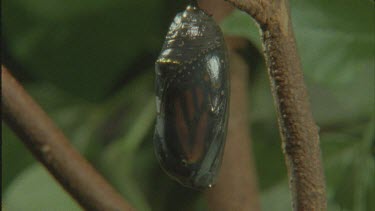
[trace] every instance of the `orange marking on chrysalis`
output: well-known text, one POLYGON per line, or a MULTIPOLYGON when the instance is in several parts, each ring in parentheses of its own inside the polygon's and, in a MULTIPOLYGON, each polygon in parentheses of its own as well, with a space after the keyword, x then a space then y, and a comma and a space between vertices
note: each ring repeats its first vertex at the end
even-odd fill
POLYGON ((186 105, 188 112, 188 118, 189 116, 188 120, 191 121, 194 119, 194 111, 195 113, 194 108, 195 110, 194 105, 194 104, 192 92, 188 90, 188 91, 185 92, 186 100, 186 105))
POLYGON ((205 147, 205 140, 207 131, 208 119, 208 114, 207 112, 203 112, 201 117, 196 127, 196 132, 193 147, 191 150, 191 155, 190 160, 187 161, 190 163, 192 163, 197 161, 201 158, 204 153, 205 147))
POLYGON ((184 152, 186 153, 190 151, 189 140, 189 131, 188 127, 184 118, 184 114, 181 106, 181 102, 177 99, 175 102, 175 109, 176 113, 175 116, 176 130, 179 140, 179 141, 181 144, 184 152))
POLYGON ((198 106, 201 111, 202 109, 202 107, 204 96, 202 89, 197 87, 195 90, 197 98, 198 106))
POLYGON ((203 105, 204 95, 202 88, 196 88, 189 90, 185 91, 181 97, 184 97, 184 101, 186 106, 187 112, 187 116, 188 117, 184 116, 184 111, 181 102, 182 102, 181 98, 176 99, 175 104, 175 115, 176 129, 180 143, 186 159, 187 163, 191 164, 196 162, 201 159, 204 153, 205 147, 205 140, 207 131, 208 117, 208 113, 204 111, 203 105), (194 116, 198 114, 202 115, 196 123, 194 117, 194 116), (194 99, 198 105, 198 111, 194 105, 194 99), (196 100, 193 96, 193 90, 196 94, 196 100), (193 131, 195 134, 190 135, 193 131), (189 140, 192 138, 194 140, 189 140))

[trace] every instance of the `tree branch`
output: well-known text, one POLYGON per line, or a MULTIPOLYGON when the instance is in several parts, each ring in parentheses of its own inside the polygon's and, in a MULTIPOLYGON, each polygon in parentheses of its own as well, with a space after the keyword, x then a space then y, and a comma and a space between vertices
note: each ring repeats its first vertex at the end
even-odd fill
MULTIPOLYGON (((222 166, 217 184, 210 190, 206 194, 209 204, 210 210, 248 210, 255 211, 260 210, 260 198, 258 192, 256 173, 254 160, 252 152, 251 141, 249 131, 250 126, 248 116, 249 107, 248 104, 248 75, 249 71, 248 67, 241 56, 232 49, 230 52, 231 69, 230 67, 231 89, 230 115, 228 127, 227 142, 225 148, 222 166)), ((231 41, 227 44, 231 46, 231 41)))
MULTIPOLYGON (((227 142, 225 148, 221 171, 216 185, 205 193, 210 210, 248 210, 255 211, 260 210, 260 201, 258 191, 255 166, 252 151, 249 131, 250 127, 248 116, 249 107, 248 104, 248 80, 249 68, 241 56, 235 51, 247 45, 242 38, 227 38, 226 40, 229 52, 231 89, 230 112, 228 127, 227 142)), ((203 9, 213 16, 216 21, 219 22, 232 12, 234 8, 229 4, 222 1, 210 0, 202 0, 199 5, 203 9)))
POLYGON ((299 57, 297 51, 289 11, 289 4, 288 0, 226 0, 252 16, 260 26, 262 33, 262 39, 268 70, 269 77, 273 96, 277 111, 278 119, 283 146, 283 150, 287 165, 294 210, 326 210, 326 202, 325 185, 323 169, 319 144, 318 128, 313 120, 299 57))
POLYGON ((126 202, 123 199, 107 182, 71 145, 62 132, 39 106, 25 91, 22 87, 11 75, 6 68, 2 66, 2 101, 3 117, 6 122, 17 134, 28 148, 34 155, 48 170, 82 207, 88 210, 132 210, 131 206, 126 202))

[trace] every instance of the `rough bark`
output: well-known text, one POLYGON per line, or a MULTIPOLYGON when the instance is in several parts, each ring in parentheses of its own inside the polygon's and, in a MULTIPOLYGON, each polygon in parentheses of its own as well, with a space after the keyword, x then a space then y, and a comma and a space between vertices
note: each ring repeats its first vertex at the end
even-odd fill
POLYGON ((292 202, 294 210, 326 210, 326 202, 325 183, 319 143, 318 127, 316 125, 312 116, 306 86, 304 82, 300 59, 298 55, 290 17, 288 0, 226 0, 251 15, 259 25, 262 33, 263 47, 268 69, 268 73, 275 104, 277 112, 283 150, 287 166, 290 181, 289 184, 292 194, 292 202))

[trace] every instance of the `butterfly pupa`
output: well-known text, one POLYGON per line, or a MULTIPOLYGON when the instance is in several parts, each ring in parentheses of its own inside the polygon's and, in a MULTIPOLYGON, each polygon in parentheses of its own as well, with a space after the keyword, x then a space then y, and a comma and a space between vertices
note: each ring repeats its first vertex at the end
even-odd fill
POLYGON ((226 45, 220 28, 213 19, 196 5, 189 5, 186 10, 176 15, 170 27, 160 54, 155 64, 156 80, 156 99, 157 115, 154 139, 154 144, 156 156, 165 172, 180 183, 185 186, 200 190, 211 187, 215 182, 220 168, 223 155, 226 137, 229 108, 229 79, 228 71, 229 65, 226 45))

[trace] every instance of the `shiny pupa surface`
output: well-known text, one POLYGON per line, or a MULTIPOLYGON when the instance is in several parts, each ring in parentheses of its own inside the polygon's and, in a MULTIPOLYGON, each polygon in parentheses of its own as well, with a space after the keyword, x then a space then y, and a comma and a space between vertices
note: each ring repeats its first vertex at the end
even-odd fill
POLYGON ((212 18, 196 6, 188 6, 184 12, 177 14, 169 29, 160 55, 156 62, 156 99, 157 115, 154 142, 156 156, 165 172, 183 185, 196 189, 204 189, 210 187, 214 184, 220 168, 225 144, 227 128, 229 99, 228 59, 227 51, 222 32, 219 27, 212 18))

